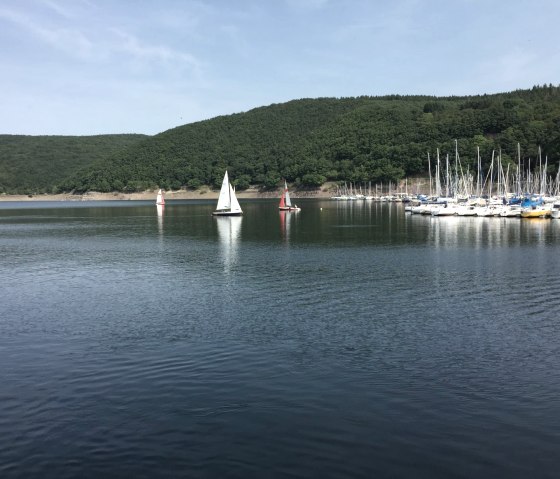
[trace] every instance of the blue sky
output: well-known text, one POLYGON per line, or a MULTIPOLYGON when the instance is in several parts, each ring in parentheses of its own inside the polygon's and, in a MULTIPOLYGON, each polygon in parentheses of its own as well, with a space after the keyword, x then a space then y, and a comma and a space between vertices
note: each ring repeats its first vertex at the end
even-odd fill
POLYGON ((528 88, 536 84, 560 84, 559 1, 551 0, 157 0, 0 0, 0 134, 90 135, 112 133, 136 133, 155 134, 183 124, 299 98, 397 94, 458 95, 492 93, 528 88))

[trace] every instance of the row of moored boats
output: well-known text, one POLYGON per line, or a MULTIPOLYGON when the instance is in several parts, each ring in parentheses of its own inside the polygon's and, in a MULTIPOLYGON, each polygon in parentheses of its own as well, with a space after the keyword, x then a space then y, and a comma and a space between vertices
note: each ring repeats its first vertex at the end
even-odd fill
POLYGON ((415 214, 438 216, 463 216, 541 218, 553 218, 560 219, 560 198, 546 198, 534 196, 524 196, 526 197, 496 198, 487 199, 479 198, 460 201, 454 198, 448 198, 416 199, 408 203, 405 207, 405 211, 415 214))

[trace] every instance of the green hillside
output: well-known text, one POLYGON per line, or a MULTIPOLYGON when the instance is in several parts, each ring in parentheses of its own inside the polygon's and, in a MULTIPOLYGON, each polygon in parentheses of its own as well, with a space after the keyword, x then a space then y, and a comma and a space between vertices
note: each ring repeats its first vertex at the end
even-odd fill
POLYGON ((534 164, 539 145, 552 166, 560 160, 560 88, 551 85, 501 94, 464 97, 391 96, 377 97, 304 99, 255 109, 245 113, 220 117, 179 127, 145 139, 107 160, 106 165, 82 171, 60 185, 63 190, 134 191, 160 186, 167 189, 205 185, 219 186, 226 166, 239 190, 253 184, 274 188, 282 178, 303 186, 316 186, 328 181, 379 182, 394 181, 407 176, 427 173, 427 153, 435 154, 436 148, 454 155, 454 143, 457 138, 463 168, 474 170, 476 163, 476 146, 480 147, 483 165, 487 166, 494 150, 501 150, 503 162, 516 161, 517 143, 520 143, 524 164, 534 164))
MULTIPOLYGON (((160 187, 167 189, 196 188, 202 185, 219 186, 226 168, 238 190, 255 184, 266 189, 276 187, 283 178, 296 185, 314 187, 327 181, 378 182, 396 181, 406 176, 425 175, 428 169, 428 152, 434 159, 436 148, 453 156, 457 139, 462 168, 474 171, 476 167, 476 148, 480 148, 483 166, 487 171, 493 150, 501 152, 503 163, 517 162, 517 143, 521 146, 523 167, 535 166, 539 145, 542 150, 542 158, 548 157, 549 173, 555 174, 560 156, 560 88, 550 85, 500 94, 460 97, 401 96, 303 99, 254 109, 248 112, 220 117, 175 128, 151 137, 119 137, 131 143, 113 149, 86 142, 88 137, 75 137, 74 149, 82 148, 82 154, 61 156, 61 149, 44 143, 33 152, 28 148, 19 152, 17 164, 37 164, 40 150, 44 161, 48 154, 49 174, 41 174, 45 187, 56 185, 55 191, 139 191, 160 187), (67 173, 64 181, 57 181, 67 173), (91 156, 97 152, 95 162, 91 156)), ((16 185, 14 174, 7 178, 3 172, 2 181, 6 188, 16 185)))
POLYGON ((88 136, 42 136, 0 135, 0 193, 22 194, 51 192, 54 185, 60 183, 64 178, 80 169, 105 159, 138 142, 145 135, 110 135, 88 136))

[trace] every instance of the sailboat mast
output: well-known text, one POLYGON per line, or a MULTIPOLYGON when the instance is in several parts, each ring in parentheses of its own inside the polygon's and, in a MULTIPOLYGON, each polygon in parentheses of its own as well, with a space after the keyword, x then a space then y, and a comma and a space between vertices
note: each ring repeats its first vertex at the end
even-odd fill
POLYGON ((458 147, 457 138, 455 141, 455 165, 454 186, 454 195, 457 199, 458 193, 458 182, 459 184, 458 175, 458 147))
POLYGON ((431 169, 430 158, 430 154, 428 151, 428 157, 429 175, 429 192, 430 198, 432 195, 432 184, 431 169))
POLYGON ((520 197, 522 193, 521 178, 522 171, 521 168, 520 147, 520 144, 519 142, 517 146, 518 154, 518 194, 520 197))
POLYGON ((481 195, 480 186, 481 163, 480 156, 480 149, 478 145, 477 148, 477 191, 476 195, 479 199, 481 195))
POLYGON ((446 154, 446 196, 447 198, 450 197, 450 182, 449 163, 449 154, 446 154))

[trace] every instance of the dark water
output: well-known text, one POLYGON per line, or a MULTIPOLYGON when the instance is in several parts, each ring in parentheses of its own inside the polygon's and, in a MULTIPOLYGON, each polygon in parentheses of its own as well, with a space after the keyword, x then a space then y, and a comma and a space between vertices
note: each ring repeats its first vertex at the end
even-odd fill
POLYGON ((0 295, 0 477, 81 477, 389 477, 393 478, 558 477, 560 464, 560 221, 489 218, 436 218, 405 215, 401 205, 301 200, 301 212, 279 214, 275 201, 245 202, 243 218, 211 218, 212 202, 170 202, 159 217, 155 205, 139 202, 89 203, 0 203, 0 261, 3 280, 0 295))

